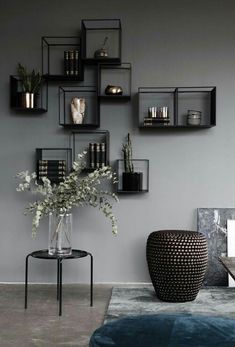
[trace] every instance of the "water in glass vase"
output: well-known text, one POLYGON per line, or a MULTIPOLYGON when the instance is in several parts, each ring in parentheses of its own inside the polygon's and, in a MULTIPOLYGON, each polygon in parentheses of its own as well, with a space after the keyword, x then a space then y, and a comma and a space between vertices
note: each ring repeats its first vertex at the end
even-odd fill
POLYGON ((54 212, 49 214, 49 238, 48 253, 51 255, 70 255, 72 252, 71 242, 72 240, 72 214, 70 213, 58 213, 54 212))

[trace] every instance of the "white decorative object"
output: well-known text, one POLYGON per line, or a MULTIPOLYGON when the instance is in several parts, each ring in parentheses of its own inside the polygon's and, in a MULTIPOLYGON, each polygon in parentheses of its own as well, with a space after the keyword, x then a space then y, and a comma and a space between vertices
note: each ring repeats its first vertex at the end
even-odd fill
POLYGON ((71 100, 71 113, 74 124, 82 124, 84 119, 85 111, 85 98, 81 98, 75 97, 71 100))
MULTIPOLYGON (((227 256, 230 257, 235 257, 235 220, 227 220, 227 256)), ((235 287, 235 282, 230 275, 228 275, 229 283, 229 287, 235 287)))

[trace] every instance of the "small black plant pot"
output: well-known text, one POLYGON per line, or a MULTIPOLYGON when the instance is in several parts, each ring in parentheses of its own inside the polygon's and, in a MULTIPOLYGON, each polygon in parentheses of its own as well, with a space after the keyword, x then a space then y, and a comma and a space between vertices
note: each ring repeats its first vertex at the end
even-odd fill
POLYGON ((123 186, 123 191, 142 191, 143 173, 141 172, 136 172, 132 173, 128 172, 123 172, 122 176, 123 186))

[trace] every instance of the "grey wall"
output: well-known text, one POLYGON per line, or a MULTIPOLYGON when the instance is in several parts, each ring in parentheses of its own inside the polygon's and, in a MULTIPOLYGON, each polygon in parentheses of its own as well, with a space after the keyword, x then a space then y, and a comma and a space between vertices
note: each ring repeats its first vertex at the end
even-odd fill
MULTIPOLYGON (((135 157, 150 159, 150 193, 143 195, 120 197, 120 202, 115 208, 119 226, 119 235, 113 237, 109 223, 98 211, 90 208, 78 210, 75 216, 74 247, 91 251, 95 258, 95 282, 150 282, 145 259, 145 247, 147 236, 151 231, 163 228, 177 228, 196 229, 196 207, 234 207, 235 138, 234 134, 235 124, 235 29, 234 25, 235 3, 231 0, 149 0, 139 3, 135 1, 78 0, 58 1, 0 1, 0 37, 1 43, 0 66, 1 73, 0 114, 0 163, 0 231, 0 281, 24 281, 24 256, 33 250, 47 248, 47 222, 41 225, 37 239, 31 240, 31 216, 25 217, 22 212, 30 197, 15 192, 16 183, 14 179, 16 172, 27 169, 34 170, 34 151, 36 147, 67 146, 68 136, 58 124, 57 86, 51 87, 49 91, 49 110, 45 115, 19 115, 9 108, 9 75, 16 73, 16 63, 20 62, 30 67, 40 68, 40 38, 44 35, 78 35, 81 18, 121 18, 123 30, 123 61, 131 62, 133 67, 133 98, 130 104, 103 104, 101 108, 101 129, 109 129, 111 138, 111 161, 120 158, 121 145, 128 130, 132 133, 135 157), (136 93, 139 86, 178 86, 217 85, 217 127, 207 130, 182 131, 178 130, 140 132, 137 127, 136 93)), ((65 282, 88 282, 88 259, 65 263, 65 282)), ((37 260, 33 262, 30 280, 38 282, 50 282, 55 280, 55 264, 37 260)))

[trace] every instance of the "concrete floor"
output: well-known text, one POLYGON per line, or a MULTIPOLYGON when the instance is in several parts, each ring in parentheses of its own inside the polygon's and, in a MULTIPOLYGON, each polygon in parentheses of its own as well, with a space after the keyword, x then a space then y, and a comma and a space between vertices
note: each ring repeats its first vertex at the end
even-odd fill
POLYGON ((0 284, 0 347, 6 347, 10 346, 17 347, 56 347, 65 346, 88 347, 89 343, 89 339, 93 331, 103 323, 104 316, 111 296, 112 285, 94 285, 94 306, 90 308, 89 285, 77 284, 79 285, 63 285, 63 297, 62 316, 58 317, 58 303, 56 299, 56 285, 43 285, 29 284, 28 301, 28 309, 24 310, 24 285, 6 284, 0 284))

